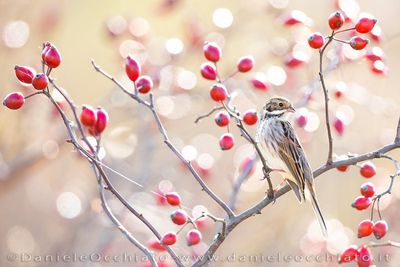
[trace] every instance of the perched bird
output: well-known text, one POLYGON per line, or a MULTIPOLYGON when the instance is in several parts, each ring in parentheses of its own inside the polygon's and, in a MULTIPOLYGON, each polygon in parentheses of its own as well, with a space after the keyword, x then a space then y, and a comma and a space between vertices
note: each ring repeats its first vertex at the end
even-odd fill
POLYGON ((315 213, 322 230, 323 235, 327 237, 327 228, 323 216, 319 207, 315 191, 313 174, 311 168, 304 151, 298 139, 294 129, 287 119, 288 113, 296 111, 287 99, 280 97, 273 97, 267 102, 262 111, 257 129, 257 133, 256 140, 261 144, 265 151, 265 159, 269 167, 273 170, 285 171, 286 175, 285 180, 295 194, 300 203, 304 200, 310 200, 315 213))

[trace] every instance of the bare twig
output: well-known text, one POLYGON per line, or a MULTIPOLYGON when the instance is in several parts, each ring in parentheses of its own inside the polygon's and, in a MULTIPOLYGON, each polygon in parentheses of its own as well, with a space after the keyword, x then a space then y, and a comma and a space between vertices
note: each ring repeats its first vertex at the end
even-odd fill
POLYGON ((335 32, 334 35, 345 32, 355 30, 355 27, 351 28, 350 28, 338 31, 335 32))
POLYGON ((223 201, 207 186, 201 177, 193 167, 191 162, 184 158, 184 157, 178 149, 174 146, 170 140, 164 127, 158 114, 155 109, 154 104, 154 98, 153 94, 150 94, 150 102, 143 101, 142 99, 135 95, 131 94, 117 81, 110 75, 103 70, 92 61, 92 63, 96 71, 100 73, 109 79, 116 84, 126 93, 133 99, 150 109, 156 122, 160 132, 163 138, 164 142, 170 149, 186 166, 196 180, 207 194, 225 211, 230 218, 235 216, 233 212, 224 201, 223 201))
POLYGON ((145 254, 152 265, 153 267, 157 267, 158 266, 156 261, 155 260, 154 255, 147 247, 142 244, 136 239, 133 237, 132 233, 127 230, 115 216, 111 210, 107 203, 106 196, 105 198, 104 186, 103 184, 99 184, 99 192, 102 205, 104 211, 117 228, 122 232, 124 236, 140 250, 145 254))
POLYGON ((31 97, 39 94, 43 94, 43 91, 39 91, 34 93, 33 93, 24 97, 26 99, 30 98, 31 97))
POLYGON ((248 177, 249 176, 251 171, 255 164, 258 159, 256 155, 254 155, 254 156, 248 163, 236 179, 231 193, 229 199, 228 204, 231 209, 235 211, 235 208, 240 189, 243 183, 248 177))
POLYGON ((372 242, 367 245, 369 247, 381 247, 390 246, 400 248, 400 243, 398 242, 390 241, 388 241, 384 243, 376 243, 372 242))
POLYGON ((205 114, 199 116, 199 118, 198 116, 194 122, 197 123, 201 120, 205 118, 210 116, 211 115, 215 112, 219 110, 221 110, 225 108, 222 106, 215 106, 215 107, 205 114))
MULTIPOLYGON (((147 219, 140 213, 120 194, 118 190, 114 187, 109 178, 102 168, 102 167, 98 162, 96 157, 91 153, 87 151, 81 146, 77 140, 76 134, 73 129, 73 123, 67 117, 64 111, 60 108, 58 104, 49 93, 48 91, 43 92, 50 100, 57 109, 61 116, 67 129, 69 135, 71 139, 70 141, 74 146, 89 162, 95 166, 107 186, 106 188, 114 195, 115 195, 120 202, 133 214, 146 225, 149 230, 161 241, 161 235, 147 219)), ((178 257, 176 253, 169 246, 165 246, 168 252, 177 265, 177 266, 182 267, 184 266, 180 259, 178 257)), ((135 243, 132 244, 136 245, 135 243)))
MULTIPOLYGON (((153 115, 165 143, 174 153, 188 168, 207 194, 212 198, 227 212, 228 216, 226 220, 221 219, 224 225, 222 233, 216 236, 209 246, 204 255, 194 262, 192 266, 202 266, 206 264, 232 230, 238 225, 247 219, 261 213, 262 209, 286 193, 290 191, 290 187, 286 185, 276 191, 273 198, 265 197, 260 202, 239 214, 235 215, 230 207, 226 204, 207 187, 201 178, 193 168, 190 162, 186 160, 170 141, 166 131, 154 107, 154 96, 150 93, 150 101, 146 102, 136 95, 130 93, 111 76, 105 72, 93 62, 92 63, 96 70, 115 83, 125 92, 135 100, 150 109, 153 115)), ((328 104, 328 97, 323 75, 322 70, 322 62, 323 50, 320 53, 320 78, 325 97, 325 109, 328 131, 328 136, 330 144, 329 154, 327 162, 322 166, 313 172, 314 178, 338 166, 355 164, 369 159, 380 158, 386 153, 392 150, 400 147, 400 143, 394 143, 383 147, 375 151, 356 156, 350 157, 348 159, 335 161, 332 160, 332 138, 329 125, 328 104)), ((222 103, 223 106, 231 116, 235 118, 238 127, 243 135, 254 147, 264 166, 264 176, 269 177, 270 168, 266 164, 265 160, 259 148, 257 143, 249 133, 242 123, 241 119, 235 110, 222 103)), ((325 46, 329 43, 330 39, 325 46)), ((272 184, 269 186, 272 188, 272 184)))
POLYGON ((247 130, 243 124, 241 117, 240 119, 240 114, 234 109, 232 110, 228 105, 223 102, 221 102, 226 111, 228 112, 230 116, 235 117, 237 126, 240 130, 242 135, 248 142, 252 144, 255 149, 257 154, 262 162, 263 168, 264 179, 266 179, 268 183, 268 196, 270 199, 274 199, 274 191, 271 179, 270 178, 270 174, 273 170, 268 166, 260 148, 259 145, 250 134, 247 130))
POLYGON ((397 144, 400 143, 400 117, 398 122, 396 136, 394 142, 395 143, 397 144))
MULTIPOLYGON (((316 178, 322 174, 330 170, 339 166, 346 165, 351 165, 367 160, 371 159, 380 158, 382 154, 386 153, 395 149, 400 148, 400 144, 391 144, 383 147, 375 151, 367 153, 357 156, 342 160, 332 162, 330 165, 325 164, 314 171, 313 174, 314 178, 316 178)), ((273 202, 270 198, 264 197, 262 200, 252 207, 244 211, 236 216, 235 218, 228 220, 227 225, 226 232, 226 236, 238 225, 247 219, 251 217, 261 213, 264 208, 273 202)), ((207 257, 211 257, 216 251, 226 238, 222 236, 218 236, 210 245, 208 249, 205 253, 203 258, 197 260, 192 266, 201 266, 207 262, 207 257)), ((285 185, 277 191, 275 193, 275 199, 277 199, 285 194, 291 190, 289 186, 285 185)))
POLYGON ((328 152, 327 165, 329 165, 332 163, 333 149, 333 142, 331 130, 330 126, 329 111, 329 98, 328 91, 325 84, 323 72, 323 59, 324 53, 328 45, 332 42, 334 33, 332 31, 332 34, 330 35, 328 40, 322 48, 320 49, 319 54, 319 75, 324 95, 325 107, 325 121, 327 129, 328 141, 328 152))
POLYGON ((350 42, 345 40, 340 39, 333 37, 332 38, 332 39, 338 42, 340 42, 346 44, 350 44, 350 42))

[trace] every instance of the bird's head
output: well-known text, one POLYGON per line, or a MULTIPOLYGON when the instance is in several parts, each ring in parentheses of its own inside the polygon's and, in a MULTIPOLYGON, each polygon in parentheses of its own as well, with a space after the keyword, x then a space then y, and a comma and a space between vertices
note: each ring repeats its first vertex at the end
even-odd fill
POLYGON ((263 109, 263 113, 266 115, 275 116, 280 116, 291 112, 295 112, 295 110, 289 100, 286 99, 282 97, 274 97, 270 99, 269 99, 263 109))

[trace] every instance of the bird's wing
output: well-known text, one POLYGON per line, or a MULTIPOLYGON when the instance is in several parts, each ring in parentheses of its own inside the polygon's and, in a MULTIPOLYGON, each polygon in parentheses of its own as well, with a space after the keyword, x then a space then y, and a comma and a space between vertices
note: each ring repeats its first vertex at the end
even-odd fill
POLYGON ((284 136, 279 144, 279 154, 280 158, 284 161, 294 179, 304 196, 304 191, 306 183, 313 184, 312 172, 302 147, 299 142, 296 136, 294 129, 288 121, 280 121, 284 136))
POLYGON ((283 129, 284 137, 279 144, 279 154, 282 160, 284 161, 299 187, 303 195, 304 200, 307 192, 307 197, 311 200, 312 206, 322 230, 323 235, 327 238, 327 228, 321 211, 319 207, 314 188, 312 171, 304 152, 304 151, 296 136, 294 129, 288 121, 281 121, 281 125, 283 129))

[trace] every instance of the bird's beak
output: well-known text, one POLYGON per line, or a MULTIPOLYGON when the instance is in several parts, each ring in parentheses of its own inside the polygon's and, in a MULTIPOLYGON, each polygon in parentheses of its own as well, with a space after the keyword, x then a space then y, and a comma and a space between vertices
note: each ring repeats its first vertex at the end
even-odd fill
POLYGON ((296 112, 296 111, 292 105, 290 105, 288 109, 289 112, 294 112, 292 113, 296 112))

